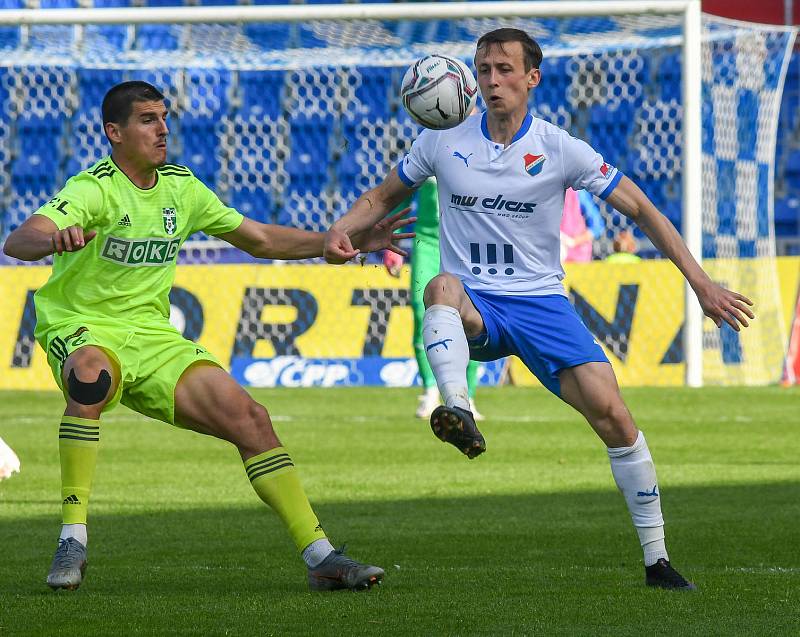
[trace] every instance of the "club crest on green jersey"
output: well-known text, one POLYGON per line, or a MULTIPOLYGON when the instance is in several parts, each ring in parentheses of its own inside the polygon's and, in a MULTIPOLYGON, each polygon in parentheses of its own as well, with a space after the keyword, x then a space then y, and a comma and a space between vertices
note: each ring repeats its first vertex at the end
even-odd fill
POLYGON ((171 235, 175 233, 177 228, 176 217, 176 210, 173 208, 163 208, 162 211, 164 228, 167 234, 171 235))

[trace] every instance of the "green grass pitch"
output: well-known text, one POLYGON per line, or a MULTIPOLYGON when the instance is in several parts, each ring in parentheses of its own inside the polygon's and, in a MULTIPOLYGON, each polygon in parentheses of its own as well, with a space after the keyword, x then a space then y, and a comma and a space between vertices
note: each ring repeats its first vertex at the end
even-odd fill
POLYGON ((383 587, 364 593, 312 594, 306 591, 305 568, 276 517, 262 505, 250 488, 235 450, 225 443, 151 421, 120 407, 105 419, 90 512, 89 568, 84 586, 77 593, 53 593, 43 584, 59 530, 57 426, 63 400, 55 393, 0 392, 0 434, 20 455, 23 472, 0 484, 0 635, 364 635, 799 635, 800 619, 800 391, 775 388, 631 389, 624 394, 648 441, 658 469, 671 561, 701 589, 695 595, 645 589, 640 550, 623 500, 614 486, 603 445, 576 413, 541 390, 496 387, 478 392, 488 453, 471 462, 433 437, 427 424, 412 417, 416 391, 377 389, 277 389, 252 392, 272 413, 275 426, 294 458, 320 519, 336 545, 346 541, 352 556, 381 565, 388 571, 383 587))

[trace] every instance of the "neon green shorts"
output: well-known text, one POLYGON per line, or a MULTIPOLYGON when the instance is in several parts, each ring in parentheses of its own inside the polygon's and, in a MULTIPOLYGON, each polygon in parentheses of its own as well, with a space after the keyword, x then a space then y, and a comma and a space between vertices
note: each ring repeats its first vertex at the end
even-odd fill
POLYGON ((57 384, 66 396, 62 378, 63 363, 70 354, 81 347, 91 345, 102 348, 118 366, 121 380, 114 396, 105 406, 103 412, 110 411, 120 402, 135 411, 161 421, 175 425, 174 406, 175 388, 183 372, 192 364, 203 361, 222 367, 218 360, 201 346, 185 338, 168 323, 143 326, 120 323, 101 322, 93 319, 85 322, 54 327, 46 332, 40 341, 47 353, 48 361, 57 384))

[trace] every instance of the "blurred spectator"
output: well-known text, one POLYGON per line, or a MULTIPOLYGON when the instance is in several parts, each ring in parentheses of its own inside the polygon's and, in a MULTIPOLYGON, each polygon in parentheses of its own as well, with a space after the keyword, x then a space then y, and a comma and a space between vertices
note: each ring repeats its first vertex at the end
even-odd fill
POLYGON ((605 224, 599 209, 595 203, 591 194, 584 190, 576 191, 570 188, 565 192, 564 212, 562 216, 560 229, 561 245, 561 262, 591 262, 593 241, 601 236, 605 228, 605 224))
POLYGON ((632 234, 628 230, 623 230, 618 233, 613 242, 613 248, 614 252, 606 258, 606 262, 621 263, 635 263, 641 261, 640 257, 636 255, 637 245, 636 240, 632 234))

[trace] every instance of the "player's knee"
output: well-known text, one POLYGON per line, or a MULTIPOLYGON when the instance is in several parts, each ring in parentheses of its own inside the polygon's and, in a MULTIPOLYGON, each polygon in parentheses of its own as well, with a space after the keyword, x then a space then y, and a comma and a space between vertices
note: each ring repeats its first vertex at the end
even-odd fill
POLYGON ((248 400, 246 404, 242 406, 242 412, 239 420, 241 424, 242 434, 242 439, 257 439, 267 435, 271 435, 273 431, 271 421, 268 413, 265 407, 253 400, 248 400))
POLYGON ((461 281, 453 275, 448 273, 441 273, 432 278, 426 286, 423 297, 426 308, 437 304, 454 305, 463 289, 461 281))
POLYGON ((629 412, 622 401, 609 400, 601 405, 596 405, 594 417, 595 427, 604 439, 607 437, 616 441, 614 446, 631 446, 636 440, 638 432, 629 412))
POLYGON ((107 369, 103 368, 96 372, 93 370, 87 371, 82 369, 80 378, 76 372, 74 366, 69 372, 67 379, 67 387, 70 398, 81 405, 88 406, 98 405, 106 400, 112 384, 112 379, 111 375, 107 369))

